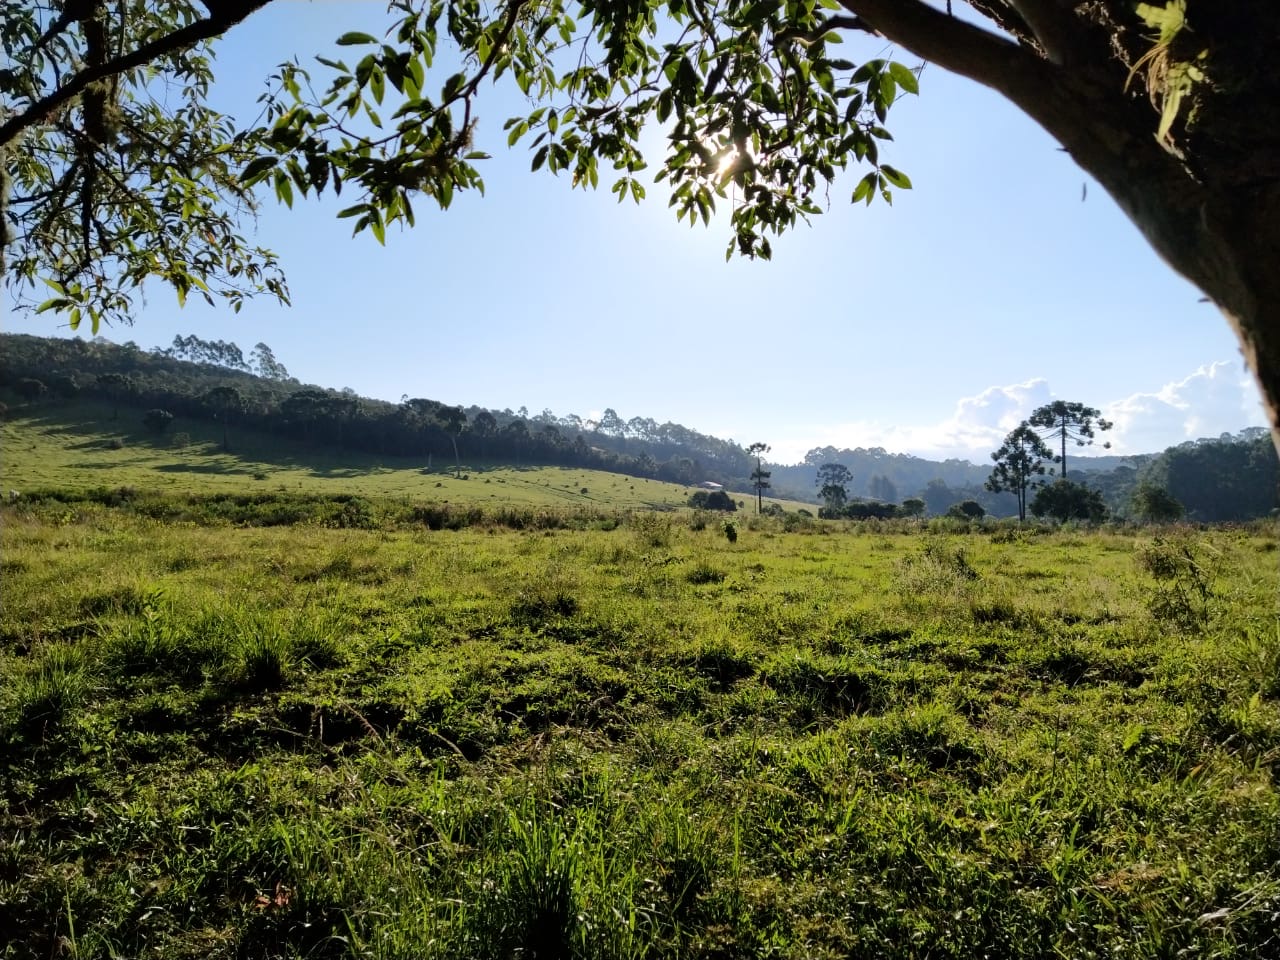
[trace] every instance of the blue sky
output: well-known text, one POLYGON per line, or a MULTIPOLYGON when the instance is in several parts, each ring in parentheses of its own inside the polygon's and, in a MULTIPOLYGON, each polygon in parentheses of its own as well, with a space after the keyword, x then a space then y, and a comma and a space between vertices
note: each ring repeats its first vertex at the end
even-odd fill
MULTIPOLYGON (((860 171, 836 183, 827 214, 775 242, 773 262, 724 261, 729 233, 724 219, 706 228, 677 223, 660 186, 639 207, 530 170, 525 147, 507 150, 501 124, 524 104, 504 88, 482 100, 476 146, 494 155, 482 165, 488 195, 462 194, 447 213, 419 204, 416 230, 388 233, 386 248, 332 215, 344 202, 296 202, 292 212, 266 201, 256 240, 280 253, 294 295, 292 309, 256 301, 237 314, 191 302, 180 310, 169 291, 153 287, 133 326, 105 331, 114 340, 166 346, 177 333, 237 341, 246 350, 261 339, 302 380, 396 401, 405 393, 455 403, 589 416, 611 406, 622 416, 670 420, 740 442, 768 441, 776 461, 794 462, 813 446, 876 446, 933 457, 964 456, 980 462, 1033 407, 1051 398, 1085 401, 1114 418, 1113 452, 1136 453, 1266 422, 1232 335, 1217 311, 1157 258, 1112 201, 1038 128, 994 93, 926 66, 919 97, 903 97, 889 115, 895 142, 884 159, 910 174, 916 188, 895 193, 895 206, 851 207, 847 200, 860 171)), ((379 23, 380 4, 283 0, 239 26, 219 46, 218 105, 249 120, 274 63, 331 51, 334 37, 379 23)), ((63 332, 56 318, 10 315, 3 329, 48 334, 63 332)), ((849 38, 853 60, 887 54, 881 40, 849 38)))

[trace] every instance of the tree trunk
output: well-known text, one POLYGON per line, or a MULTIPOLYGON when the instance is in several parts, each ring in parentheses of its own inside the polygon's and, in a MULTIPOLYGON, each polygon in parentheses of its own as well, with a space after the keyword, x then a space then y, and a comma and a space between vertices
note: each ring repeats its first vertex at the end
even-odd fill
MULTIPOLYGON (((1104 187, 1166 263, 1201 289, 1219 308, 1239 338, 1243 356, 1260 389, 1276 449, 1280 453, 1280 115, 1270 93, 1277 80, 1265 71, 1250 70, 1259 48, 1256 29, 1221 30, 1204 41, 1222 55, 1211 62, 1225 73, 1236 71, 1237 93, 1215 76, 1213 115, 1199 117, 1192 128, 1157 139, 1160 116, 1142 88, 1140 49, 1154 49, 1130 9, 1124 22, 1108 4, 1071 4, 1048 0, 976 0, 971 4, 1022 40, 1015 42, 915 0, 840 0, 843 6, 870 27, 924 59, 997 90, 1042 126, 1104 187)), ((1248 8, 1265 33, 1280 21, 1280 14, 1265 4, 1248 8)), ((1197 11, 1213 27, 1213 6, 1197 11)), ((1230 8, 1239 17, 1243 4, 1230 8)))

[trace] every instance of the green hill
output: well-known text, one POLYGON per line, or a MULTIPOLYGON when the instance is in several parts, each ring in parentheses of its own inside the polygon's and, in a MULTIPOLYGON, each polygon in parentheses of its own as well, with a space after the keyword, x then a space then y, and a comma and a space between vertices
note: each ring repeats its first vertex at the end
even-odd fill
MULTIPOLYGON (((204 420, 179 421, 161 435, 145 428, 142 410, 89 400, 32 403, 10 410, 0 429, 0 483, 5 491, 57 488, 71 491, 119 485, 163 493, 210 494, 252 491, 392 497, 466 505, 512 505, 617 510, 685 507, 694 487, 591 469, 464 460, 459 466, 436 458, 426 467, 420 458, 370 456, 358 453, 326 453, 314 447, 245 428, 231 428, 226 452, 220 426, 204 420)), ((793 510, 804 504, 765 498, 793 510)), ((734 498, 749 507, 747 494, 736 494, 734 498)))

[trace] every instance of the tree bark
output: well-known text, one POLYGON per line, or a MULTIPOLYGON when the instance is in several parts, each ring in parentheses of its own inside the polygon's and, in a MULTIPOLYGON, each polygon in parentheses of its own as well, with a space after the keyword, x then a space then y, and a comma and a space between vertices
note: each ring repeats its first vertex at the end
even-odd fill
MULTIPOLYGON (((1238 337, 1243 355, 1261 391, 1275 447, 1280 452, 1280 136, 1265 90, 1252 89, 1238 96, 1258 99, 1250 124, 1240 103, 1226 103, 1221 124, 1205 124, 1219 142, 1189 140, 1187 147, 1157 140, 1158 114, 1140 93, 1128 90, 1132 69, 1117 52, 1125 38, 1054 0, 978 2, 973 5, 989 15, 998 7, 1000 24, 1022 40, 1021 44, 953 17, 918 0, 840 0, 843 6, 889 39, 926 60, 985 85, 1004 95, 1058 140, 1078 164, 1103 186, 1162 258, 1215 302, 1238 337), (1228 142, 1230 161, 1219 162, 1212 148, 1228 142), (1256 146, 1256 158, 1245 156, 1242 133, 1256 146)), ((1255 42, 1248 36, 1238 38, 1242 45, 1255 42)), ((1252 54, 1242 47, 1242 63, 1252 54)))

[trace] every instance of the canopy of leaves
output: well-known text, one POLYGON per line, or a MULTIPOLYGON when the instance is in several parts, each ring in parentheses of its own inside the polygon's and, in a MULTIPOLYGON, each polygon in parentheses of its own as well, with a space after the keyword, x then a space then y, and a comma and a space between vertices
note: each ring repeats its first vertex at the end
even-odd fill
POLYGON ((0 0, 0 45, 13 68, 0 71, 0 157, 3 161, 4 282, 29 306, 68 313, 71 322, 128 321, 138 286, 151 275, 172 286, 181 302, 191 290, 239 305, 256 292, 289 299, 274 254, 245 242, 239 226, 255 210, 254 186, 267 185, 287 205, 297 196, 345 189, 356 197, 340 214, 382 242, 389 223, 414 223, 413 199, 424 195, 445 208, 460 189, 484 189, 472 136, 481 85, 510 82, 532 103, 528 114, 507 119, 508 144, 529 143, 532 168, 567 174, 575 186, 595 187, 603 180, 621 198, 643 198, 641 132, 650 121, 660 124, 669 144, 655 178, 668 184, 677 218, 707 222, 721 202, 732 208, 732 251, 768 257, 770 236, 823 209, 839 170, 861 160, 869 168, 850 191, 854 201, 888 200, 911 181, 879 157, 888 110, 900 93, 918 89, 913 70, 881 58, 858 64, 839 55, 840 29, 858 26, 833 0, 609 0, 480 3, 475 0, 394 0, 393 25, 384 38, 352 31, 337 40, 354 58, 282 65, 264 104, 263 122, 245 128, 207 106, 214 76, 210 42, 269 0, 241 0, 217 4, 80 1, 46 6, 0 0))
POLYGON ((152 276, 171 286, 181 303, 193 289, 212 304, 219 297, 238 309, 246 297, 265 292, 287 302, 289 294, 273 253, 245 241, 241 225, 255 210, 254 196, 239 176, 260 140, 208 106, 207 95, 214 78, 212 57, 206 43, 266 1, 218 4, 215 16, 204 16, 205 8, 183 0, 158 4, 132 0, 108 5, 102 0, 44 4, 5 0, 0 3, 0 47, 6 67, 0 74, 0 276, 21 305, 66 313, 73 328, 88 317, 95 331, 102 320, 127 322, 141 283, 152 276))
POLYGON ((1039 489, 1030 506, 1031 512, 1037 517, 1049 517, 1062 522, 1073 520, 1093 522, 1100 522, 1106 519, 1108 511, 1099 491, 1065 479, 1060 480, 1039 489))

